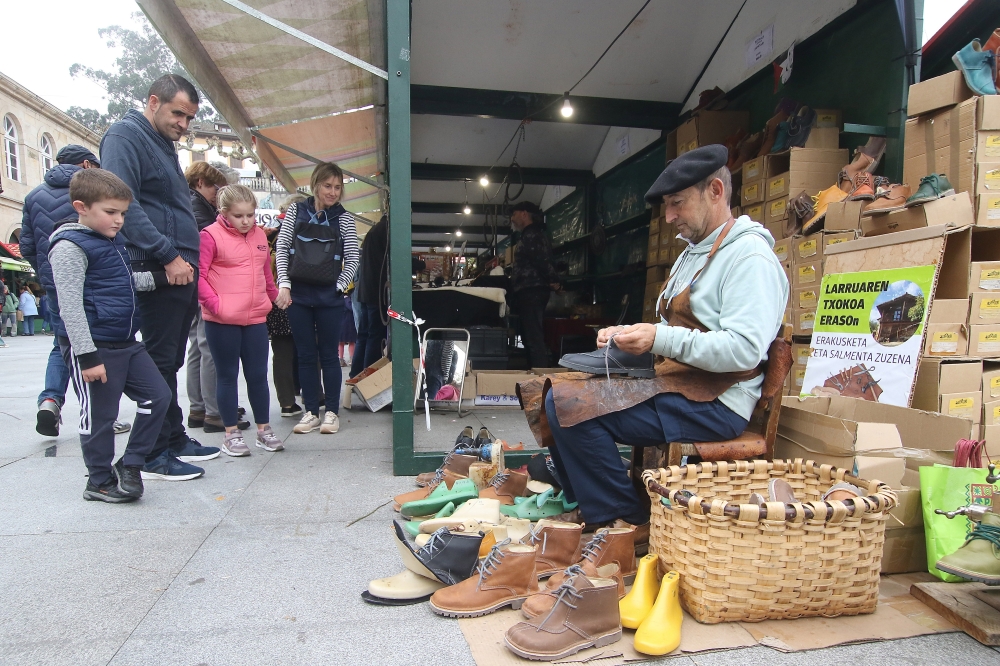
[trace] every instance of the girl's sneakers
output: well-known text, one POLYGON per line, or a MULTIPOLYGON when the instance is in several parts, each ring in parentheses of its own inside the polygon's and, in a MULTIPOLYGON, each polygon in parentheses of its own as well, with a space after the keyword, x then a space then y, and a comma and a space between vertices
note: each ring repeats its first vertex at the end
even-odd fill
POLYGON ((324 415, 324 418, 319 431, 323 434, 333 434, 339 432, 339 418, 337 414, 331 411, 327 410, 324 415))
POLYGON ((241 430, 237 430, 226 434, 222 446, 222 450, 228 455, 234 457, 250 456, 250 451, 246 444, 241 430))
POLYGON ((314 414, 306 410, 300 421, 293 429, 293 433, 303 434, 311 432, 319 428, 321 423, 319 418, 314 414))
POLYGON ((281 451, 284 450, 283 442, 273 431, 269 425, 263 430, 258 430, 256 436, 256 446, 271 452, 281 451))

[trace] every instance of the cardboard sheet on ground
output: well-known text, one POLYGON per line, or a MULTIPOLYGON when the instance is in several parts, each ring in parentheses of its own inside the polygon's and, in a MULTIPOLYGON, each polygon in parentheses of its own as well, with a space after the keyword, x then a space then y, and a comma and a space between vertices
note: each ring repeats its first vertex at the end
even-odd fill
MULTIPOLYGON (((837 618, 807 618, 795 620, 774 620, 757 623, 724 623, 712 625, 700 624, 685 613, 680 648, 675 654, 737 649, 760 644, 785 652, 824 648, 848 643, 873 642, 930 634, 958 631, 955 627, 908 593, 912 583, 937 580, 927 573, 883 576, 880 586, 880 602, 875 614, 837 618)), ((507 666, 530 663, 513 654, 504 645, 504 634, 509 627, 524 619, 519 611, 504 610, 484 617, 458 620, 460 627, 478 666, 507 666)), ((625 629, 621 641, 609 646, 584 650, 555 663, 595 663, 604 666, 613 666, 657 659, 634 651, 632 643, 634 631, 625 629)))

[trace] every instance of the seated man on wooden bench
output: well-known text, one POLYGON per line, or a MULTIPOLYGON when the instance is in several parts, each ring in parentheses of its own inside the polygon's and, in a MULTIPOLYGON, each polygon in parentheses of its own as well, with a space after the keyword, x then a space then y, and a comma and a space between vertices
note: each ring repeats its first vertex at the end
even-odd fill
MULTIPOLYGON (((745 431, 761 395, 765 369, 772 346, 785 357, 789 351, 781 336, 783 315, 789 295, 788 280, 772 248, 774 241, 764 227, 745 216, 733 220, 729 207, 732 187, 725 146, 709 145, 688 152, 670 162, 644 198, 653 205, 661 202, 667 227, 672 224, 689 244, 673 267, 656 303, 660 323, 609 327, 598 332, 598 351, 565 356, 559 364, 581 372, 552 375, 520 384, 519 392, 529 423, 541 446, 548 446, 568 500, 579 504, 580 518, 592 526, 622 521, 643 527, 649 520, 648 504, 637 495, 615 442, 642 447, 674 442, 716 442, 735 439, 745 431)), ((781 364, 787 374, 790 358, 781 364)))

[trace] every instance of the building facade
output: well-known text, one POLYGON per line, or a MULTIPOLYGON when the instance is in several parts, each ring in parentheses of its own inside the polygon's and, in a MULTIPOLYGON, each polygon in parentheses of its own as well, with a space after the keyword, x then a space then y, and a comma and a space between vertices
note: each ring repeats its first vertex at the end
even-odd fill
POLYGON ((45 172, 55 165, 55 155, 67 144, 83 145, 98 154, 100 136, 73 119, 57 108, 6 76, 0 73, 0 189, 0 241, 7 243, 18 243, 24 198, 35 187, 41 183, 45 172))

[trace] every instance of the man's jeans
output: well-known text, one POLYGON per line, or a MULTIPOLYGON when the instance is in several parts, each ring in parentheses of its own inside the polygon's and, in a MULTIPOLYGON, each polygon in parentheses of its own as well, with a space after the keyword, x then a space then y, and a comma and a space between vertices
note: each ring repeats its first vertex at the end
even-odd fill
POLYGON ((37 402, 39 407, 43 401, 49 399, 54 400, 61 409, 64 404, 70 376, 69 370, 64 361, 58 342, 58 338, 54 336, 53 348, 50 352, 47 363, 44 390, 39 394, 37 402))
POLYGON ((377 304, 360 304, 363 308, 357 330, 357 341, 350 371, 350 376, 354 377, 367 367, 376 362, 382 355, 382 342, 386 336, 386 326, 382 323, 381 312, 377 304))

